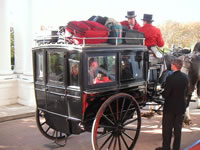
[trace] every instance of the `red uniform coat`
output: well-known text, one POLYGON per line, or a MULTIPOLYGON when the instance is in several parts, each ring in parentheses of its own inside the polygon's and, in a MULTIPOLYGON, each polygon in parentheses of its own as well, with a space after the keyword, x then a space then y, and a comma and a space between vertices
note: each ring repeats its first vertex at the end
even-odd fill
MULTIPOLYGON (((123 21, 119 23, 122 23, 120 24, 126 26, 130 29, 131 29, 129 25, 128 21, 123 21)), ((136 20, 135 26, 132 28, 135 30, 137 30, 142 27, 137 23, 137 22, 136 20)))
POLYGON ((143 32, 145 36, 145 44, 147 47, 156 46, 160 47, 164 46, 164 41, 162 37, 162 33, 161 35, 160 29, 157 28, 151 24, 146 24, 137 31, 142 32, 143 32))

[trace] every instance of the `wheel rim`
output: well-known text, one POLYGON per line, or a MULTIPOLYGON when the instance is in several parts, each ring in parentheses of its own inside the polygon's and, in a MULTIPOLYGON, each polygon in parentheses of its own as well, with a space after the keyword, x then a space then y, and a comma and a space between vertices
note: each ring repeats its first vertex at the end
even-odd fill
POLYGON ((92 143, 93 149, 97 150, 110 149, 117 150, 121 150, 128 149, 129 150, 134 148, 136 142, 139 135, 141 123, 141 119, 139 107, 135 99, 131 96, 122 92, 111 97, 107 100, 104 103, 100 108, 97 114, 93 124, 92 133, 92 143))
POLYGON ((49 139, 54 140, 59 139, 57 140, 64 139, 66 136, 66 134, 61 132, 57 131, 49 126, 46 121, 45 116, 45 112, 41 110, 37 109, 36 112, 36 122, 39 129, 42 134, 49 139))

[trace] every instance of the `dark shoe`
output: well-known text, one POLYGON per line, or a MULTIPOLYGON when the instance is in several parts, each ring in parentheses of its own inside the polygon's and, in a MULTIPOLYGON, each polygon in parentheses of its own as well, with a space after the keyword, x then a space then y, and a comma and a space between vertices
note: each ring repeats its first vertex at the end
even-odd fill
POLYGON ((159 147, 154 150, 170 150, 170 148, 164 149, 163 147, 159 147))
POLYGON ((159 147, 155 148, 155 150, 163 150, 163 148, 162 147, 159 147))

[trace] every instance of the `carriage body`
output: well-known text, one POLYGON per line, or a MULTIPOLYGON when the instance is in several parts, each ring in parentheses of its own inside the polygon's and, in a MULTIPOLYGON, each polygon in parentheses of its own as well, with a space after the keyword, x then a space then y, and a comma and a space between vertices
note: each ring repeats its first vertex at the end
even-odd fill
MULTIPOLYGON (((37 107, 36 118, 38 127, 43 134, 45 136, 50 139, 55 139, 64 138, 63 134, 68 136, 72 134, 79 134, 85 131, 96 131, 101 121, 97 118, 101 118, 103 113, 107 113, 106 106, 110 109, 112 115, 117 117, 129 114, 128 110, 136 110, 134 107, 138 106, 136 113, 137 117, 136 129, 139 133, 141 122, 139 108, 144 106, 148 100, 148 64, 148 51, 146 47, 142 45, 111 45, 107 44, 89 45, 52 44, 45 44, 33 48, 34 83, 37 107), (91 59, 95 60, 97 66, 94 77, 91 80, 90 71, 91 59), (72 70, 76 67, 76 75, 75 77, 72 70), (131 102, 133 98, 134 106, 129 104, 129 99, 131 102), (96 121, 96 126, 94 125, 94 121, 96 121), (128 100, 126 103, 126 97, 128 100), (120 101, 117 99, 123 99, 120 101)), ((138 136, 137 134, 135 138, 129 148, 133 148, 138 136)), ((130 117, 123 117, 124 121, 130 119, 130 117)), ((109 123, 106 124, 104 118, 104 125, 108 125, 109 123)), ((93 137, 94 142, 97 137, 93 137)), ((99 149, 94 146, 93 149, 99 149)), ((110 119, 111 122, 115 120, 114 116, 114 120, 110 119)))

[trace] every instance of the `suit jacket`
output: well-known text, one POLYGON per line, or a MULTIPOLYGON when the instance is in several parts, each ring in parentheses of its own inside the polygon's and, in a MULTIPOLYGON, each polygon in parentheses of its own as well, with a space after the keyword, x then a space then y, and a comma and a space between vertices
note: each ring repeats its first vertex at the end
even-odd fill
POLYGON ((186 110, 186 106, 187 102, 186 101, 186 97, 188 90, 189 80, 187 75, 186 74, 179 71, 177 71, 172 74, 173 75, 168 76, 166 80, 166 84, 164 88, 164 91, 162 95, 165 99, 164 107, 163 111, 165 112, 169 112, 177 114, 184 114, 186 110))

